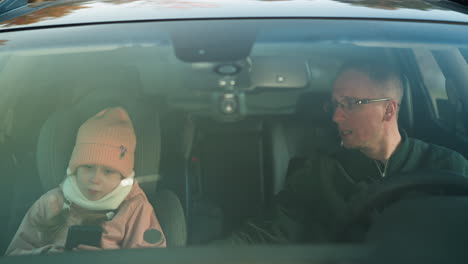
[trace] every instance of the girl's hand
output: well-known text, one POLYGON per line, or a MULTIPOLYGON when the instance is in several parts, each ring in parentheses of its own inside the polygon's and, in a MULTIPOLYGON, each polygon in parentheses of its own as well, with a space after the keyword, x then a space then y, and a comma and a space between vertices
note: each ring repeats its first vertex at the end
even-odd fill
POLYGON ((101 250, 103 249, 96 247, 87 245, 83 245, 82 244, 78 245, 75 249, 74 247, 73 251, 92 250, 93 251, 101 250))
POLYGON ((54 246, 50 248, 47 252, 47 254, 51 254, 62 253, 64 252, 64 248, 60 246, 54 246))

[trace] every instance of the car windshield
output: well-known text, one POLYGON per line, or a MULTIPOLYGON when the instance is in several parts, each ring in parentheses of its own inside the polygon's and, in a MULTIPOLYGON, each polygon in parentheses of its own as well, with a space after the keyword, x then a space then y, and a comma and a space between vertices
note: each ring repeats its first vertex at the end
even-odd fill
MULTIPOLYGON (((466 183, 455 177, 463 174, 463 169, 451 171, 455 180, 447 183, 434 176, 434 170, 450 170, 452 152, 461 165, 468 156, 468 33, 467 24, 386 19, 272 18, 216 19, 202 19, 76 24, 13 29, 0 32, 0 165, 3 175, 0 194, 4 223, 0 231, 0 250, 15 253, 10 243, 29 254, 45 254, 60 251, 74 236, 74 248, 81 244, 93 245, 93 235, 99 233, 96 247, 123 248, 139 247, 133 226, 146 225, 140 247, 181 247, 200 259, 209 254, 216 254, 219 245, 232 245, 248 236, 246 244, 296 244, 291 250, 294 261, 320 255, 322 260, 365 259, 369 251, 359 246, 372 244, 385 234, 378 223, 364 239, 338 241, 315 231, 312 222, 322 217, 331 220, 316 229, 337 231, 331 207, 343 219, 356 216, 343 205, 354 199, 354 189, 346 187, 349 181, 355 186, 372 186, 414 171, 409 169, 414 164, 430 171, 420 177, 423 182, 407 183, 416 194, 431 199, 435 209, 432 213, 413 211, 424 220, 449 212, 443 198, 456 196, 453 218, 468 219, 459 206, 468 205, 466 183), (275 226, 278 236, 246 235, 246 225, 256 226, 250 219, 267 219, 278 210, 295 221, 307 221, 307 228, 294 230, 275 226), (377 138, 391 138, 397 132, 402 137, 385 158, 370 153, 377 138), (319 158, 344 150, 362 158, 362 164, 345 157, 336 168, 319 158), (365 72, 360 68, 346 66, 368 63, 385 66, 384 72, 346 79, 347 74, 365 72), (150 211, 127 208, 137 195, 132 178, 138 184, 150 211), (337 180, 334 175, 318 187, 308 188, 320 174, 337 175, 343 170, 348 180, 337 180), (342 202, 317 198, 322 193, 340 192, 342 202), (44 207, 31 207, 55 191, 61 195, 59 200, 46 200, 44 207), (368 83, 374 84, 383 79, 379 92, 362 93, 368 83), (87 182, 81 175, 101 175, 109 185, 100 185, 94 176, 87 182), (73 219, 56 228, 47 221, 59 221, 57 216, 73 219), (413 140, 406 156, 395 161, 409 139, 413 140), (397 77, 401 92, 394 92, 387 84, 397 77), (444 149, 416 160, 415 153, 425 151, 444 149), (322 213, 305 214, 301 203, 322 213), (44 209, 55 202, 60 206, 53 214, 44 209), (104 121, 117 116, 121 119, 108 131, 105 126, 117 121, 104 121), (373 172, 367 170, 365 159, 371 160, 373 172), (396 130, 386 130, 394 117, 396 130), (194 246, 205 246, 206 251, 192 251, 194 246), (378 133, 365 134, 369 131, 386 131, 385 137, 378 133), (305 169, 308 179, 297 179, 305 169), (294 198, 285 195, 286 191, 295 191, 294 198), (358 165, 359 173, 347 168, 358 165), (324 174, 325 166, 334 167, 324 174), (364 115, 364 121, 353 119, 364 115), (97 221, 99 214, 106 219, 97 221)), ((390 218, 409 214, 387 204, 401 198, 399 189, 378 201, 387 199, 375 210, 390 218)), ((426 233, 410 224, 397 224, 392 234, 409 234, 412 229, 420 241, 426 233)), ((257 253, 242 252, 286 261, 274 247, 255 248, 257 253)), ((97 257, 81 247, 80 253, 61 254, 57 261, 97 257)), ((139 255, 132 251, 122 251, 120 262, 133 258, 149 261, 153 253, 139 255)), ((462 229, 457 223, 439 221, 449 229, 445 234, 455 234, 462 229)), ((10 20, 9 25, 28 25, 27 20, 10 20)), ((426 208, 422 201, 416 208, 426 208)), ((401 187, 397 181, 391 188, 401 187)))

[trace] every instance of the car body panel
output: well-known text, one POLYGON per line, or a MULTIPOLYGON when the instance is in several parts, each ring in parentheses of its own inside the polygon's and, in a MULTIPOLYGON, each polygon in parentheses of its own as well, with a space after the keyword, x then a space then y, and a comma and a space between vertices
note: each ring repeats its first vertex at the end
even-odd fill
POLYGON ((468 15, 445 8, 430 2, 418 1, 373 1, 320 0, 308 1, 301 0, 293 1, 277 1, 231 0, 217 1, 213 0, 191 1, 173 1, 163 0, 155 1, 145 0, 103 1, 89 0, 87 1, 59 1, 30 4, 6 13, 0 16, 0 29, 16 29, 28 27, 66 25, 88 23, 121 22, 125 21, 191 19, 242 18, 355 18, 401 20, 420 20, 468 23, 468 15))

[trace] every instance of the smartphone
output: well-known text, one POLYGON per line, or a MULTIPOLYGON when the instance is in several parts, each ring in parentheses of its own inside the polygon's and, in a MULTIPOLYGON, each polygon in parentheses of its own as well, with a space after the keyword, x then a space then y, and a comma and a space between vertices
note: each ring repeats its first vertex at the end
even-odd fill
POLYGON ((65 250, 71 250, 81 244, 90 246, 99 247, 101 246, 102 226, 90 226, 78 225, 74 225, 69 228, 65 245, 65 250))

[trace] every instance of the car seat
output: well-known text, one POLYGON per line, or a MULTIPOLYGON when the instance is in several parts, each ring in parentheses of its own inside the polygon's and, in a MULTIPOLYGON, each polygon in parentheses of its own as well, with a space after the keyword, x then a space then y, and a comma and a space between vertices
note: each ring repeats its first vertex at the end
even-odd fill
POLYGON ((284 187, 286 175, 300 167, 303 160, 308 157, 329 151, 339 146, 339 138, 336 128, 331 119, 331 114, 326 114, 323 110, 323 105, 325 101, 330 100, 331 96, 330 91, 315 91, 302 94, 297 101, 295 114, 293 115, 273 120, 267 123, 267 145, 271 146, 270 154, 266 158, 271 177, 270 190, 274 196, 284 187))
POLYGON ((262 157, 263 148, 262 141, 262 119, 247 119, 229 123, 220 122, 216 120, 199 118, 197 124, 197 129, 191 159, 191 188, 192 194, 191 212, 189 224, 189 244, 201 244, 221 238, 242 225, 247 219, 256 215, 264 207, 264 190, 263 183, 264 175, 262 169, 263 162, 262 157))
POLYGON ((137 144, 135 156, 135 167, 136 179, 140 184, 154 208, 167 239, 167 246, 184 246, 186 242, 186 228, 184 214, 178 197, 169 190, 160 190, 156 191, 157 183, 159 179, 159 165, 161 149, 160 124, 157 108, 153 102, 147 102, 140 100, 135 95, 122 92, 102 89, 95 91, 79 101, 76 105, 68 109, 53 113, 44 124, 40 132, 37 148, 37 163, 39 175, 43 191, 47 191, 57 186, 64 179, 66 169, 75 141, 75 137, 79 127, 84 121, 106 107, 121 106, 128 111, 133 123, 137 139, 137 144))

